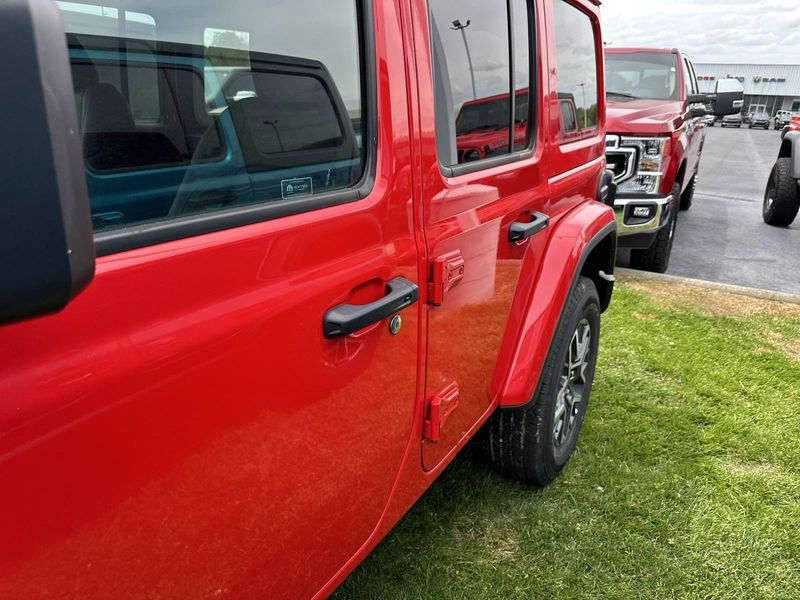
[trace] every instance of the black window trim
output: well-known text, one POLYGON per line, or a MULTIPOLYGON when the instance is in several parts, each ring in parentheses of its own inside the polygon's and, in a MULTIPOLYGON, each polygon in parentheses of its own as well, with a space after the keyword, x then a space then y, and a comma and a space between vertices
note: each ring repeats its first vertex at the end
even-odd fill
POLYGON ((208 213, 150 222, 135 223, 127 227, 116 230, 98 232, 94 235, 97 258, 159 244, 259 223, 354 202, 365 199, 374 189, 377 168, 378 134, 376 55, 374 33, 374 14, 371 0, 355 0, 359 33, 362 97, 363 151, 365 155, 364 170, 361 180, 354 186, 345 189, 293 200, 275 200, 208 213))
MULTIPOLYGON (((506 0, 507 8, 509 36, 510 82, 511 129, 509 134, 510 152, 504 155, 467 163, 450 166, 444 165, 436 156, 440 171, 445 177, 454 178, 529 159, 533 155, 535 150, 536 133, 539 124, 536 118, 538 107, 538 93, 540 81, 538 77, 538 43, 539 29, 533 4, 534 0, 524 0, 528 11, 529 95, 528 120, 530 125, 527 134, 526 147, 522 150, 513 152, 514 131, 516 112, 515 108, 516 100, 516 77, 514 65, 515 43, 515 28, 513 0, 506 0)), ((436 62, 432 55, 433 77, 437 76, 436 62)))

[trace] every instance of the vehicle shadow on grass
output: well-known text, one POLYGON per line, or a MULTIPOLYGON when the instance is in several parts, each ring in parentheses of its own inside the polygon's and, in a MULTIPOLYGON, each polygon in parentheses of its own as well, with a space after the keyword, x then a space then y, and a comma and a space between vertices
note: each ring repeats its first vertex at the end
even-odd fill
POLYGON ((652 298, 628 286, 622 286, 606 319, 596 383, 578 450, 558 480, 545 490, 534 490, 495 473, 475 442, 470 445, 338 591, 336 598, 615 598, 732 597, 787 598, 800 596, 800 540, 793 534, 800 519, 800 448, 784 441, 800 437, 800 392, 792 382, 800 381, 800 361, 785 349, 799 341, 800 316, 759 311, 723 316, 709 308, 724 306, 721 298, 652 298))

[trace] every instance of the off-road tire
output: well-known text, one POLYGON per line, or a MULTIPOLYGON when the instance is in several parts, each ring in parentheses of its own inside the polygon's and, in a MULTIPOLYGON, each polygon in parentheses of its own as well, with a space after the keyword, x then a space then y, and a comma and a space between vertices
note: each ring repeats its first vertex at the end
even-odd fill
POLYGON ((763 218, 765 223, 778 227, 787 227, 792 224, 800 209, 800 189, 797 182, 791 175, 791 158, 779 158, 772 170, 765 193, 763 207, 763 218))
POLYGON ((569 296, 542 371, 537 391, 529 404, 522 408, 498 410, 486 425, 483 437, 483 447, 489 459, 499 471, 508 476, 534 486, 544 487, 556 479, 574 452, 589 400, 595 371, 600 331, 600 300, 594 283, 586 277, 581 277, 569 296), (556 430, 561 421, 555 419, 564 387, 566 363, 576 353, 571 349, 578 333, 585 330, 586 322, 591 330, 585 364, 581 399, 576 413, 572 413, 569 428, 563 440, 559 441, 556 430))
POLYGON ((646 249, 631 250, 631 266, 636 269, 659 273, 664 273, 668 270, 677 223, 680 203, 680 184, 675 184, 672 189, 673 202, 670 208, 669 221, 658 233, 652 245, 646 249))
POLYGON ((696 184, 696 175, 692 177, 692 178, 689 184, 680 199, 680 211, 687 211, 691 208, 693 201, 693 197, 695 192, 696 184))

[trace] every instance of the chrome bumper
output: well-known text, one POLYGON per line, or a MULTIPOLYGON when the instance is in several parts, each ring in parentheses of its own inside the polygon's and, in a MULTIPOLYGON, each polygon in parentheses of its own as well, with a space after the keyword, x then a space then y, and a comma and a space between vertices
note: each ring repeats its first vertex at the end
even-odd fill
POLYGON ((654 233, 666 224, 664 218, 670 209, 673 199, 672 194, 663 197, 653 196, 631 197, 617 197, 614 206, 618 232, 619 236, 654 233), (648 207, 650 214, 646 217, 637 217, 634 209, 648 207))

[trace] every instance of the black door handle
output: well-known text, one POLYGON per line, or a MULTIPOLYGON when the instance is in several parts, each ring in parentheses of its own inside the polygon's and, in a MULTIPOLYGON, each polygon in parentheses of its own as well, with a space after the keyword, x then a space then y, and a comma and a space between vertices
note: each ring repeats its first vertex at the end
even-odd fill
POLYGON ((375 302, 364 305, 356 305, 342 304, 331 309, 326 313, 323 323, 324 336, 329 339, 345 336, 357 332, 398 312, 417 302, 419 295, 419 287, 401 276, 388 282, 386 286, 386 295, 375 302))
POLYGON ((509 243, 515 243, 527 239, 547 228, 549 224, 549 216, 536 212, 529 223, 524 223, 516 222, 512 224, 509 230, 509 243))

